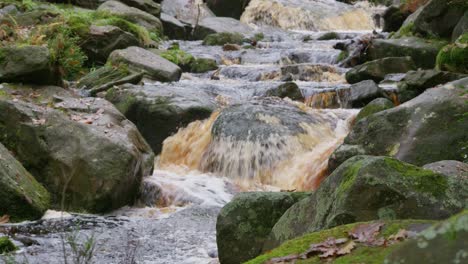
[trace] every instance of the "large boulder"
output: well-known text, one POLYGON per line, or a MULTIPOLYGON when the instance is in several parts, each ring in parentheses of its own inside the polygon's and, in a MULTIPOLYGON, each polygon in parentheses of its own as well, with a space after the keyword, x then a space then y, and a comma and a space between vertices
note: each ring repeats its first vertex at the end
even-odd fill
POLYGON ((377 98, 372 101, 364 107, 363 107, 359 113, 356 118, 356 122, 366 117, 371 115, 394 107, 394 103, 388 99, 384 98, 377 98))
POLYGON ((195 30, 192 37, 197 40, 201 40, 205 39, 208 35, 218 33, 235 33, 247 36, 253 35, 253 29, 249 26, 235 19, 226 17, 207 17, 200 21, 195 30))
POLYGON ((446 160, 444 161, 440 161, 424 165, 423 168, 431 170, 437 173, 439 173, 445 175, 449 177, 456 177, 467 178, 468 176, 468 164, 463 162, 450 160, 446 160))
POLYGON ((390 7, 386 9, 382 16, 384 23, 382 30, 384 32, 394 32, 398 31, 403 24, 407 17, 411 14, 410 12, 406 10, 402 10, 400 7, 396 6, 390 6, 390 7))
POLYGON ((433 162, 443 160, 452 160, 467 161, 466 143, 468 139, 468 135, 464 132, 468 130, 468 125, 465 114, 468 110, 465 97, 468 86, 468 77, 441 87, 430 89, 414 99, 394 108, 374 114, 356 123, 349 135, 345 139, 343 147, 338 148, 332 156, 333 164, 340 164, 352 156, 353 152, 343 151, 350 148, 345 146, 355 146, 362 152, 372 155, 385 155, 392 156, 404 161, 421 166, 433 162))
POLYGON ((183 22, 188 24, 195 25, 200 21, 207 17, 213 17, 215 16, 211 10, 204 4, 202 0, 164 0, 161 5, 162 7, 162 12, 167 14, 183 22))
POLYGON ((216 16, 223 17, 231 17, 236 19, 240 19, 241 16, 245 9, 248 5, 250 1, 251 0, 207 0, 207 6, 213 11, 216 16))
POLYGON ((224 264, 235 264, 242 263, 257 256, 262 253, 263 244, 277 220, 281 217, 286 210, 298 201, 306 197, 306 193, 289 193, 285 192, 275 193, 265 193, 254 192, 250 193, 242 193, 236 196, 231 202, 224 206, 217 218, 216 231, 219 260, 224 264))
POLYGON ((468 246, 468 210, 465 211, 452 217, 445 221, 436 224, 420 233, 416 238, 407 241, 400 245, 387 256, 384 263, 392 264, 407 263, 426 263, 430 264, 447 263, 463 263, 468 261, 468 257, 466 253, 468 246))
POLYGON ((80 45, 83 50, 86 54, 88 58, 88 63, 97 64, 105 64, 109 55, 110 55, 112 51, 119 49, 124 49, 128 47, 135 46, 140 46, 143 44, 132 34, 124 31, 117 27, 113 26, 99 26, 91 25, 89 32, 85 39, 84 43, 80 45))
POLYGON ((272 249, 285 241, 307 233, 355 222, 375 220, 406 219, 443 219, 461 211, 468 206, 467 201, 468 179, 449 177, 402 162, 390 157, 357 156, 348 160, 335 170, 320 186, 311 196, 302 200, 290 207, 274 226, 268 240, 265 244, 264 250, 272 249))
POLYGON ((139 9, 148 13, 156 17, 160 17, 161 13, 161 5, 152 0, 118 0, 121 2, 131 7, 133 7, 139 9))
POLYGON ((414 37, 403 37, 405 38, 391 39, 374 39, 368 50, 368 56, 370 60, 380 59, 388 57, 403 57, 408 56, 412 58, 417 67, 425 69, 433 69, 435 65, 437 54, 448 42, 437 40, 430 40, 414 37))
POLYGON ((466 75, 443 71, 433 70, 419 70, 417 71, 412 71, 408 72, 402 80, 398 84, 398 98, 400 103, 406 102, 414 98, 424 92, 426 89, 434 87, 438 85, 443 84, 463 78, 468 76, 466 75))
MULTIPOLYGON (((304 262, 314 264, 326 263, 379 264, 385 263, 386 253, 399 246, 399 240, 405 240, 407 237, 416 235, 432 225, 436 221, 426 220, 393 220, 383 221, 379 221, 363 222, 344 225, 329 229, 306 234, 298 238, 290 240, 275 249, 264 252, 264 254, 246 263, 247 264, 262 264, 274 262, 274 259, 278 260, 282 258, 294 258, 294 256, 300 256, 305 252, 309 251, 312 245, 323 245, 332 244, 338 240, 345 239, 347 243, 337 245, 337 249, 345 248, 352 244, 352 249, 339 254, 333 255, 327 258, 318 256, 325 251, 315 252, 311 253, 304 262), (367 237, 360 236, 358 239, 352 239, 349 234, 355 234, 360 230, 373 231, 376 226, 380 226, 380 230, 367 237), (359 242, 359 239, 364 240, 363 242, 359 242), (375 234, 375 238, 371 236, 375 234)), ((330 249, 331 254, 334 250, 333 246, 327 247, 323 246, 323 250, 330 249)))
POLYGON ((161 15, 160 19, 163 25, 164 29, 164 34, 171 39, 177 39, 184 40, 189 39, 191 31, 191 26, 180 21, 175 18, 174 17, 164 13, 161 13, 161 15))
POLYGON ((51 56, 47 47, 37 46, 12 46, 10 47, 6 47, 0 48, 0 82, 23 82, 41 84, 57 84, 58 82, 55 72, 51 64, 51 56))
POLYGON ((139 9, 125 5, 126 4, 116 1, 113 0, 105 2, 99 6, 98 11, 108 12, 111 14, 117 15, 122 17, 129 21, 139 25, 145 28, 150 32, 155 33, 162 33, 163 29, 161 21, 157 17, 139 9))
POLYGON ((33 220, 41 217, 50 206, 50 195, 46 189, 39 183, 36 180, 9 152, 0 142, 0 215, 9 215, 11 221, 33 220))
POLYGON ((383 91, 374 81, 370 80, 366 80, 358 83, 353 84, 348 88, 344 88, 342 93, 345 101, 343 105, 348 108, 362 108, 376 98, 383 97, 383 91))
POLYGON ((180 79, 182 72, 178 66, 171 62, 145 49, 137 47, 130 47, 122 50, 116 50, 111 53, 108 59, 108 63, 115 65, 123 64, 128 65, 129 69, 135 72, 143 72, 146 77, 159 81, 164 82, 178 81, 180 79))
POLYGON ((251 0, 241 17, 241 21, 247 24, 267 25, 284 29, 297 29, 315 31, 348 30, 369 30, 373 28, 374 24, 370 14, 362 9, 354 7, 350 5, 333 1, 309 0, 311 1, 295 0, 251 0))
POLYGON ((136 197, 142 177, 150 174, 153 166, 153 153, 134 125, 123 116, 111 103, 99 98, 80 98, 59 87, 31 87, 5 85, 0 100, 0 142, 12 151, 18 159, 38 181, 44 185, 51 194, 54 209, 102 212, 112 210, 133 202, 136 197), (63 198, 64 208, 60 205, 63 198))
POLYGON ((452 33, 455 27, 468 8, 468 6, 465 0, 455 0, 451 1, 441 0, 432 0, 423 6, 414 19, 412 30, 414 33, 418 33, 429 36, 433 36, 445 38, 452 38, 452 33))
POLYGON ((379 59, 367 62, 361 65, 356 66, 350 70, 346 74, 346 79, 349 83, 353 84, 361 81, 368 80, 372 80, 376 82, 380 82, 384 79, 386 75, 394 73, 403 73, 417 69, 411 57, 389 57, 387 58, 379 59))
POLYGON ((193 87, 182 87, 156 84, 150 85, 138 86, 127 84, 109 90, 105 98, 111 101, 129 120, 133 121, 156 154, 161 151, 163 141, 181 128, 196 120, 200 120, 208 118, 217 106, 212 95, 193 87))

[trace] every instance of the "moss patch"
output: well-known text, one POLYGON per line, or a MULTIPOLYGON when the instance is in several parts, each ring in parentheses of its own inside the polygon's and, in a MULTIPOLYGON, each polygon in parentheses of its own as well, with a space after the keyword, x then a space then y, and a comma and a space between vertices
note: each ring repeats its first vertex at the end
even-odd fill
MULTIPOLYGON (((342 238, 347 237, 347 233, 356 226, 363 223, 352 223, 354 224, 345 225, 330 229, 312 233, 303 236, 286 242, 277 248, 246 263, 249 264, 261 264, 273 258, 282 257, 293 254, 300 254, 309 248, 311 244, 320 243, 331 237, 338 238, 342 238)), ((382 247, 369 247, 359 244, 357 248, 353 250, 350 254, 334 259, 334 263, 348 264, 349 263, 364 263, 368 264, 372 263, 381 264, 390 251, 395 247, 395 245, 384 248, 382 247)), ((380 237, 387 238, 391 235, 396 234, 401 229, 409 229, 410 226, 415 225, 421 225, 433 223, 432 221, 404 220, 388 221, 380 233, 380 237)), ((298 263, 325 263, 317 257, 314 257, 306 260, 297 262, 298 263)))
POLYGON ((436 60, 436 69, 442 70, 463 73, 468 73, 468 33, 466 33, 459 37, 459 38, 455 43, 445 46, 439 53, 436 60))
POLYGON ((436 174, 432 171, 420 168, 409 164, 403 163, 395 159, 390 158, 386 158, 385 163, 393 169, 401 174, 402 177, 409 178, 413 188, 418 191, 431 194, 436 197, 444 196, 448 187, 448 182, 446 177, 440 174, 436 174))
POLYGON ((208 35, 203 41, 203 45, 211 46, 229 44, 236 44, 241 45, 244 41, 244 36, 238 33, 231 33, 223 32, 221 33, 217 33, 208 35))
POLYGON ((0 254, 3 254, 11 252, 17 250, 17 248, 11 241, 8 237, 0 237, 0 254))

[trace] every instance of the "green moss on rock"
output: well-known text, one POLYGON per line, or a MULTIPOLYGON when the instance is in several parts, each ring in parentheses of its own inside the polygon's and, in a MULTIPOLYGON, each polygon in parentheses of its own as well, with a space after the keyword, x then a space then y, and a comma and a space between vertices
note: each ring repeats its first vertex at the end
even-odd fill
POLYGON ((8 237, 0 237, 0 254, 4 254, 12 252, 17 250, 18 249, 8 237))
POLYGON ((455 72, 464 73, 468 73, 468 33, 460 36, 458 40, 454 43, 446 46, 440 51, 437 57, 436 64, 437 69, 441 70, 445 70, 455 72))
POLYGON ((203 41, 203 45, 212 46, 220 45, 221 46, 225 44, 236 44, 240 45, 244 42, 244 38, 242 34, 237 33, 233 33, 223 32, 222 33, 218 33, 207 35, 203 41))
MULTIPOLYGON (((250 261, 246 262, 246 264, 262 264, 273 258, 282 257, 294 254, 299 254, 309 249, 311 244, 320 243, 331 237, 338 238, 342 238, 347 237, 347 233, 360 224, 367 224, 373 222, 368 222, 366 223, 356 223, 340 226, 334 228, 307 234, 299 238, 288 241, 276 248, 250 261)), ((384 247, 371 247, 363 245, 358 245, 350 254, 334 259, 332 263, 338 263, 347 264, 352 263, 381 264, 390 251, 396 247, 396 245, 383 248, 384 247)), ((409 230, 429 226, 433 221, 417 220, 395 220, 393 221, 387 221, 380 233, 379 237, 386 238, 397 233, 401 229, 405 229, 409 230)), ((324 263, 319 257, 314 257, 306 260, 301 260, 296 263, 324 263)))

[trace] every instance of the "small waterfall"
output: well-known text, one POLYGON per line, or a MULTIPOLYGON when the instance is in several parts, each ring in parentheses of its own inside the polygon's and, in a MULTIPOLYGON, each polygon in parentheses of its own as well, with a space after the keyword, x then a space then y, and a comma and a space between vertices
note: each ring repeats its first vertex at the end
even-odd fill
POLYGON ((374 28, 374 24, 371 14, 363 9, 357 8, 332 0, 313 0, 309 1, 299 0, 273 0, 252 0, 241 17, 241 22, 278 27, 283 29, 308 30, 312 31, 329 30, 370 30, 374 28))
MULTIPOLYGON (((307 123, 299 123, 304 132, 296 135, 283 135, 273 134, 264 140, 254 139, 238 140, 231 137, 213 137, 212 128, 220 112, 214 113, 210 118, 204 121, 197 121, 182 129, 177 134, 165 140, 159 163, 160 168, 170 170, 176 165, 229 178, 244 188, 249 189, 259 185, 270 185, 289 190, 315 190, 325 174, 328 163, 328 158, 336 147, 341 144, 348 131, 357 111, 344 109, 326 110, 312 109, 300 103, 300 107, 317 120, 315 124, 307 123)), ((265 122, 274 124, 280 121, 273 116, 257 116, 265 122)))

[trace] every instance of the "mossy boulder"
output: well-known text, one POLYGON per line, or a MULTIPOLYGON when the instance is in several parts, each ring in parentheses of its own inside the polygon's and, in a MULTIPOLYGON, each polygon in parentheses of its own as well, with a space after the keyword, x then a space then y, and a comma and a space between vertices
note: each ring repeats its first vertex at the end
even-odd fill
POLYGON ((426 69, 433 69, 435 65, 437 54, 448 42, 441 40, 430 40, 414 37, 402 37, 404 38, 390 39, 374 39, 368 50, 368 56, 369 60, 375 60, 390 57, 401 57, 408 56, 412 58, 416 66, 416 67, 426 69))
POLYGON ((266 91, 266 96, 274 96, 282 98, 286 98, 287 97, 293 100, 303 101, 304 97, 300 89, 296 83, 292 82, 288 82, 283 84, 282 84, 275 88, 269 89, 271 90, 266 91))
POLYGON ((129 120, 133 121, 156 154, 161 151, 163 141, 177 131, 180 127, 184 127, 190 123, 197 120, 201 120, 209 117, 216 107, 213 96, 193 86, 171 86, 159 84, 147 84, 143 86, 138 86, 128 84, 110 89, 107 93, 105 98, 112 102, 129 120))
POLYGON ((222 32, 223 33, 219 33, 211 34, 205 37, 203 41, 203 45, 212 46, 222 46, 226 44, 236 44, 241 45, 244 41, 244 37, 243 35, 238 33, 234 33, 222 32))
POLYGON ((364 107, 361 110, 356 118, 356 122, 373 114, 389 109, 393 108, 394 106, 393 102, 388 99, 384 98, 377 98, 372 101, 364 107))
POLYGON ((130 70, 134 72, 142 72, 147 77, 151 79, 163 82, 168 82, 177 81, 181 78, 182 70, 177 65, 147 50, 137 47, 130 47, 125 49, 112 51, 108 59, 108 63, 112 65, 118 65, 123 64, 127 65, 130 70))
POLYGON ((81 98, 64 89, 52 86, 42 87, 14 86, 4 84, 3 93, 0 97, 0 142, 6 146, 24 166, 51 194, 53 208, 76 211, 105 212, 132 203, 136 198, 142 177, 151 174, 154 154, 134 125, 129 121, 108 101, 98 98, 81 98), (64 207, 60 204, 64 198, 64 207))
POLYGON ((340 39, 340 37, 338 33, 334 32, 328 32, 324 34, 317 38, 317 40, 329 40, 340 39))
POLYGON ((445 46, 439 53, 437 57, 436 65, 437 69, 441 70, 445 70, 455 72, 468 74, 468 33, 465 33, 457 39, 455 43, 445 46))
MULTIPOLYGON (((392 156, 403 161, 420 166, 442 160, 453 160, 466 161, 468 155, 466 145, 468 141, 468 136, 465 132, 468 128, 467 115, 468 107, 465 97, 468 85, 468 77, 436 88, 429 89, 417 97, 397 107, 374 114, 358 121, 345 139, 344 144, 348 146, 352 145, 370 155, 379 155, 392 156)), ((341 152, 332 155, 331 162, 336 165, 351 157, 351 152, 343 152, 341 146, 334 152, 341 152), (341 160, 333 159, 338 156, 341 160)))
POLYGON ((111 0, 105 2, 99 6, 98 11, 102 11, 107 12, 111 14, 119 16, 129 21, 139 25, 145 28, 150 32, 154 33, 159 34, 163 32, 163 27, 161 22, 158 18, 153 15, 134 7, 131 7, 121 2, 111 0))
POLYGON ((436 220, 446 218, 464 209, 467 205, 467 198, 468 180, 464 178, 454 178, 432 172, 389 157, 363 156, 357 156, 348 160, 337 168, 320 186, 311 196, 302 200, 288 209, 275 225, 268 240, 265 244, 264 250, 272 249, 285 241, 307 233, 355 222, 383 219, 431 219, 436 220))
POLYGON ((141 46, 143 45, 136 36, 130 33, 124 31, 118 27, 114 26, 100 26, 92 25, 89 30, 88 35, 84 39, 86 40, 80 46, 86 54, 88 58, 87 62, 90 64, 102 65, 105 64, 108 58, 112 51, 119 49, 124 49, 128 47, 135 46, 141 46))
POLYGON ((51 55, 49 51, 46 47, 38 46, 13 46, 7 47, 0 48, 0 82, 23 82, 39 84, 57 84, 58 82, 54 69, 51 63, 51 55))
POLYGON ((9 253, 17 250, 18 249, 8 237, 0 237, 0 255, 9 253))
MULTIPOLYGON (((376 239, 384 239, 389 240, 392 235, 396 235, 399 230, 406 230, 410 232, 419 233, 424 229, 431 226, 434 222, 429 220, 389 220, 385 221, 378 221, 355 223, 307 234, 298 238, 290 240, 275 249, 267 251, 262 255, 250 261, 245 264, 262 264, 271 259, 297 254, 301 254, 309 249, 311 244, 323 243, 328 239, 332 237, 337 239, 342 238, 346 238, 348 233, 360 225, 371 225, 377 223, 384 223, 382 229, 376 239)), ((384 246, 371 246, 363 244, 356 244, 356 247, 348 254, 332 259, 327 259, 337 264, 361 263, 370 264, 382 264, 385 258, 393 249, 397 248, 398 244, 392 244, 384 246)), ((327 261, 316 256, 299 263, 321 264, 327 261)))
POLYGON ((382 89, 372 80, 365 80, 360 82, 353 84, 347 89, 343 89, 344 99, 343 105, 349 108, 362 108, 373 100, 380 97, 384 96, 382 89))
POLYGON ((36 180, 9 152, 0 142, 0 215, 9 215, 12 221, 32 220, 40 218, 43 214, 50 206, 50 195, 44 187, 39 183, 36 180))
POLYGON ((425 36, 431 36, 445 38, 450 38, 455 27, 468 8, 468 3, 464 0, 453 0, 449 1, 445 0, 430 0, 427 4, 423 6, 414 19, 414 25, 412 29, 413 32, 421 34, 425 36))
POLYGON ((379 82, 383 80, 387 74, 399 73, 403 73, 414 69, 415 71, 416 67, 411 57, 389 57, 366 62, 366 63, 356 66, 350 70, 346 74, 346 80, 352 84, 357 83, 361 81, 368 80, 372 80, 376 82, 379 82))
POLYGON ((467 75, 459 74, 445 71, 431 70, 420 70, 416 71, 412 71, 408 72, 402 80, 398 84, 398 98, 400 103, 406 102, 416 97, 425 91, 426 89, 434 87, 438 85, 443 84, 460 79, 467 77, 467 75))
POLYGON ((397 6, 390 6, 390 7, 386 9, 382 16, 384 23, 382 31, 387 32, 394 32, 398 31, 403 24, 403 23, 406 19, 411 13, 410 11, 404 10, 397 6))
POLYGON ((466 252, 468 245, 468 211, 466 210, 461 213, 456 215, 445 221, 436 224, 420 233, 416 238, 407 241, 397 246, 386 258, 384 262, 389 264, 412 263, 428 263, 432 264, 445 263, 465 263, 468 259, 466 252))
POLYGON ((298 201, 304 198, 308 194, 302 193, 281 193, 254 192, 250 193, 242 193, 237 196, 221 210, 217 220, 216 231, 219 259, 222 264, 238 264, 258 256, 262 251, 263 243, 268 236, 272 228, 276 222, 288 208, 298 201))

